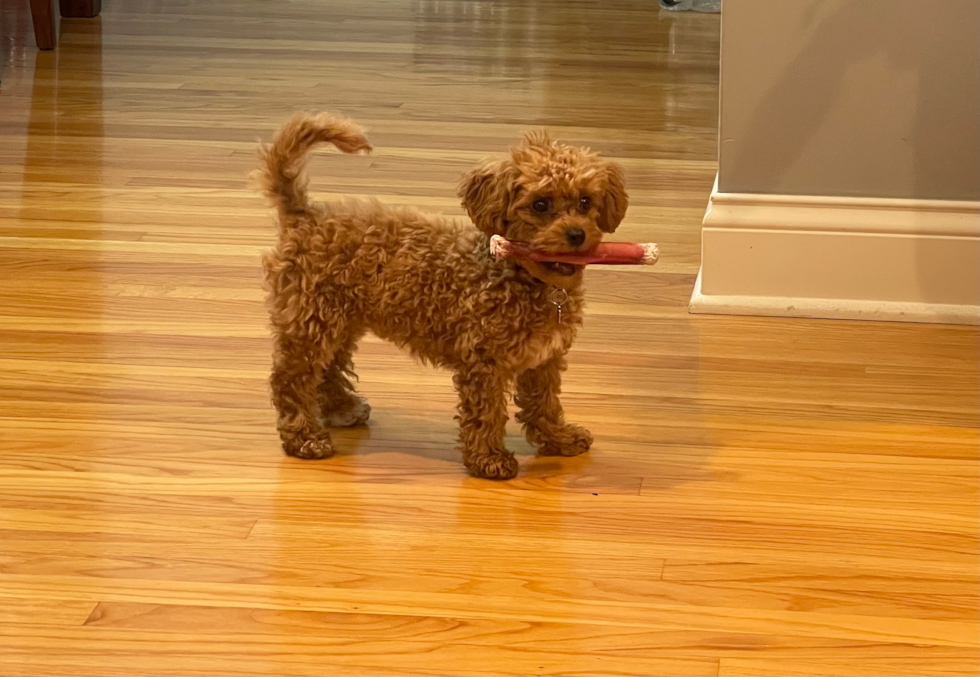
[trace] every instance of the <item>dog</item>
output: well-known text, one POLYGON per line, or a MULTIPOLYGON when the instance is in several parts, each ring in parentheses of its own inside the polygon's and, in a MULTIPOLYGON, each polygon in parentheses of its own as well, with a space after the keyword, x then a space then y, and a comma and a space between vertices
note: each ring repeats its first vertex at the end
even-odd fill
POLYGON ((327 458, 335 452, 328 427, 365 424, 371 407, 355 393, 352 355, 367 330, 401 347, 422 362, 451 370, 458 397, 459 452, 467 469, 478 478, 509 479, 518 474, 518 461, 504 446, 508 394, 513 393, 526 437, 540 455, 573 456, 588 451, 594 439, 586 429, 566 422, 559 396, 566 354, 583 320, 583 266, 492 259, 488 241, 494 234, 528 242, 544 252, 588 251, 619 226, 629 206, 622 168, 589 150, 551 141, 546 132, 530 133, 503 159, 488 159, 462 177, 457 192, 472 224, 372 200, 312 201, 307 194, 306 157, 315 145, 329 143, 347 154, 373 150, 359 125, 334 113, 303 113, 293 116, 260 151, 259 185, 278 212, 278 244, 263 259, 274 344, 271 391, 278 418, 277 425, 285 454, 307 459, 327 458))

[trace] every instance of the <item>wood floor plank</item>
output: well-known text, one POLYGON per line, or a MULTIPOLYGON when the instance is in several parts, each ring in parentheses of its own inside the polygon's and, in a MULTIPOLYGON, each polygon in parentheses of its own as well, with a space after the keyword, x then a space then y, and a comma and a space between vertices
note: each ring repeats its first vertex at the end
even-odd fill
POLYGON ((85 601, 61 600, 45 600, 25 598, 0 598, 0 627, 24 625, 39 626, 80 626, 89 618, 95 608, 93 603, 85 601))
MULTIPOLYGON (((57 559, 48 554, 54 539, 32 534, 23 537, 7 534, 7 551, 0 558, 5 573, 71 574, 107 578, 132 578, 158 580, 192 580, 204 578, 215 583, 283 584, 397 591, 407 586, 432 593, 509 594, 531 604, 533 599, 560 596, 599 601, 636 601, 793 611, 976 622, 975 587, 967 571, 880 574, 880 567, 855 563, 847 567, 809 566, 801 562, 776 564, 760 556, 757 562, 689 562, 686 567, 731 573, 709 579, 685 577, 669 564, 665 571, 656 546, 636 547, 626 554, 595 554, 602 550, 594 540, 549 545, 555 554, 542 555, 538 539, 507 539, 506 556, 496 549, 484 556, 465 555, 480 541, 472 537, 457 537, 455 546, 446 538, 422 534, 399 535, 387 532, 384 546, 359 540, 354 530, 337 529, 328 547, 316 546, 285 548, 273 537, 260 536, 247 542, 220 539, 215 545, 183 543, 177 556, 160 539, 130 540, 125 552, 92 552, 92 542, 78 538, 64 541, 57 559), (445 558, 435 564, 427 554, 437 549, 445 558)), ((201 509, 221 510, 222 503, 201 504, 201 509)))
POLYGON ((897 649, 892 655, 875 658, 858 658, 847 660, 829 654, 825 657, 810 658, 806 656, 790 657, 782 659, 726 658, 721 660, 719 676, 724 677, 875 677, 883 675, 899 677, 971 677, 977 674, 980 658, 976 651, 956 651, 948 653, 918 652, 910 653, 897 649))
POLYGON ((450 641, 370 640, 351 638, 342 643, 323 641, 321 636, 305 640, 290 637, 264 638, 239 634, 211 638, 199 633, 129 632, 89 626, 73 632, 37 628, 10 635, 0 628, 0 637, 7 646, 0 648, 0 668, 7 674, 27 677, 41 674, 88 675, 95 671, 108 674, 184 675, 271 674, 322 676, 325 664, 333 675, 376 675, 380 672, 405 675, 436 675, 463 672, 476 675, 550 675, 601 673, 642 676, 652 674, 710 677, 718 673, 718 660, 650 655, 620 655, 603 653, 556 651, 519 647, 458 644, 450 641), (152 666, 145 663, 148 650, 156 654, 152 666), (41 646, 58 646, 54 651, 41 651, 41 646))
POLYGON ((341 588, 227 583, 218 585, 210 582, 115 579, 104 582, 92 577, 65 575, 7 574, 0 578, 0 596, 19 597, 37 595, 49 599, 80 599, 113 602, 146 603, 156 600, 170 604, 343 612, 490 619, 513 619, 529 622, 586 623, 655 629, 754 633, 893 643, 923 644, 966 648, 978 646, 977 624, 970 622, 891 618, 857 615, 747 609, 638 602, 614 602, 558 598, 528 606, 515 597, 465 594, 361 589, 353 591, 341 588))
POLYGON ((63 509, 44 509, 36 507, 24 509, 5 507, 0 516, 0 531, 16 531, 71 533, 106 533, 131 535, 146 530, 151 530, 159 534, 175 531, 183 533, 195 533, 203 537, 212 534, 246 537, 256 521, 247 519, 182 516, 176 521, 165 516, 138 514, 112 515, 99 510, 63 509))

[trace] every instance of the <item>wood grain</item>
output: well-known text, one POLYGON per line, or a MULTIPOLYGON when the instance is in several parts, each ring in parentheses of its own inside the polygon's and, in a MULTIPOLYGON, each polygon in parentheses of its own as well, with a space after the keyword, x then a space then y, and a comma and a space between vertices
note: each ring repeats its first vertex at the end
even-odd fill
POLYGON ((65 20, 58 51, 34 52, 28 8, 5 2, 0 10, 5 65, 0 119, 0 673, 12 675, 620 674, 627 675, 965 675, 979 673, 978 332, 972 327, 690 316, 686 308, 699 266, 700 222, 716 170, 718 16, 660 13, 654 1, 453 3, 440 0, 198 3, 144 0, 109 4, 96 21, 65 20), (512 423, 507 442, 520 457, 521 477, 500 485, 467 477, 455 453, 451 376, 415 364, 393 347, 368 336, 355 357, 363 391, 375 409, 369 427, 337 432, 338 456, 315 464, 281 456, 267 389, 270 347, 258 258, 275 237, 269 209, 248 185, 256 144, 296 109, 339 109, 364 123, 377 150, 369 158, 319 154, 310 167, 317 196, 363 195, 463 217, 454 189, 460 174, 537 126, 611 156, 626 167, 632 206, 617 239, 660 242, 663 260, 654 268, 588 270, 588 318, 572 353, 563 392, 568 416, 592 428, 597 444, 584 458, 536 458, 512 423))
POLYGON ((44 625, 77 626, 89 619, 95 608, 93 603, 78 601, 45 600, 13 598, 0 598, 0 627, 23 625, 44 625))

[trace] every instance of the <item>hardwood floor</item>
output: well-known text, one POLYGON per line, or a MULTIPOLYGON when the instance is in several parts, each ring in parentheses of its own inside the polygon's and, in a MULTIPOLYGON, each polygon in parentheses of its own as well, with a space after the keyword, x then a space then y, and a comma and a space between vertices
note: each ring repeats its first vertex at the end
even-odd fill
POLYGON ((313 2, 114 0, 96 20, 64 19, 56 51, 37 53, 25 1, 3 4, 0 106, 0 675, 636 674, 653 675, 977 675, 978 669, 978 332, 970 327, 689 316, 685 308, 698 266, 699 224, 715 172, 718 16, 659 13, 654 0, 353 1, 313 2), (342 453, 327 462, 306 462, 281 456, 266 389, 270 355, 258 257, 274 238, 270 211, 247 184, 258 137, 267 137, 289 113, 302 108, 337 108, 364 123, 377 150, 370 158, 320 154, 311 171, 320 195, 362 194, 459 215, 455 180, 479 158, 504 151, 524 130, 546 124, 558 137, 601 150, 626 165, 632 205, 618 238, 661 243, 662 261, 653 269, 591 269, 589 318, 570 358, 564 397, 569 417, 590 427, 597 440, 591 455, 572 459, 535 458, 515 430, 508 443, 522 458, 520 479, 502 484, 468 478, 454 452, 453 392, 449 375, 419 367, 389 345, 366 340, 356 362, 375 412, 369 428, 338 433, 342 453))

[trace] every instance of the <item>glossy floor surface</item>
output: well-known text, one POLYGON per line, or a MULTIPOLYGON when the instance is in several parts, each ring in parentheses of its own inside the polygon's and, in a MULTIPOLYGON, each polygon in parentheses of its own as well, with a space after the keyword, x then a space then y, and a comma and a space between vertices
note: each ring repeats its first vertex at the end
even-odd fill
POLYGON ((654 0, 408 1, 113 0, 96 20, 64 20, 57 50, 37 53, 25 0, 3 3, 0 105, 0 675, 564 674, 707 675, 975 675, 978 671, 978 334, 968 327, 689 316, 685 308, 698 266, 699 224, 715 172, 718 16, 659 13, 654 0), (365 341, 356 363, 375 414, 368 428, 338 433, 341 454, 326 462, 306 462, 281 456, 266 387, 270 355, 258 257, 274 238, 270 211, 246 184, 256 147, 289 113, 302 108, 341 109, 367 126, 377 151, 370 157, 317 156, 313 186, 323 196, 353 193, 460 215, 454 187, 459 174, 537 125, 614 157, 626 166, 632 205, 619 238, 661 243, 662 262, 653 269, 592 269, 588 321, 570 357, 565 399, 569 417, 590 427, 597 440, 592 454, 574 459, 535 458, 515 430, 508 443, 521 457, 520 479, 502 484, 468 478, 454 451, 453 389, 449 375, 419 367, 385 343, 365 341))

